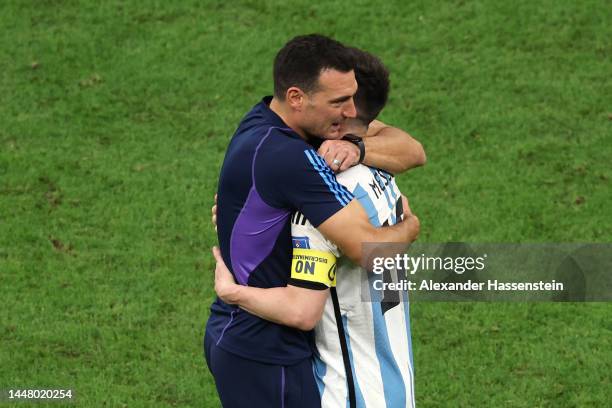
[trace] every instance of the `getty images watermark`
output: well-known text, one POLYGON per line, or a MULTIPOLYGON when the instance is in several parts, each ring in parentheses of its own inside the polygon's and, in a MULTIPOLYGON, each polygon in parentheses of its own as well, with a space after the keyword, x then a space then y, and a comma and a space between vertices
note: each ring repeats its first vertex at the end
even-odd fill
POLYGON ((485 282, 473 281, 469 279, 463 282, 438 282, 432 279, 422 279, 418 285, 416 280, 402 279, 395 281, 384 281, 384 272, 393 269, 403 271, 405 276, 413 275, 418 271, 444 271, 459 274, 472 271, 483 271, 486 267, 485 261, 487 253, 480 257, 451 257, 429 256, 423 254, 417 256, 402 255, 398 254, 393 257, 374 257, 372 270, 373 274, 379 275, 378 279, 372 279, 372 285, 375 290, 427 290, 478 291, 487 290, 531 290, 564 291, 564 283, 553 280, 546 282, 542 281, 534 282, 501 282, 496 279, 490 279, 485 282))
MULTIPOLYGON (((441 244, 415 244, 408 248, 395 244, 364 244, 364 253, 369 261, 362 270, 361 285, 361 296, 364 301, 395 302, 399 299, 444 301, 612 301, 612 244, 487 244, 445 243, 441 244)), ((338 273, 338 284, 341 285, 342 269, 338 273)))

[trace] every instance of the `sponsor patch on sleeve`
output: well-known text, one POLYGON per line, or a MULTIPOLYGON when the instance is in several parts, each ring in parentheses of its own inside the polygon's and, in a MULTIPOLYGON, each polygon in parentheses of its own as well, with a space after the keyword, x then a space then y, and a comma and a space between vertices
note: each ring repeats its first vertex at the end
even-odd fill
POLYGON ((310 248, 309 237, 305 236, 297 237, 299 236, 292 236, 292 240, 293 248, 305 249, 309 249, 310 248))
POLYGON ((303 248, 294 248, 293 253, 291 269, 291 278, 296 280, 320 283, 330 287, 336 287, 336 258, 333 253, 311 249, 303 248))

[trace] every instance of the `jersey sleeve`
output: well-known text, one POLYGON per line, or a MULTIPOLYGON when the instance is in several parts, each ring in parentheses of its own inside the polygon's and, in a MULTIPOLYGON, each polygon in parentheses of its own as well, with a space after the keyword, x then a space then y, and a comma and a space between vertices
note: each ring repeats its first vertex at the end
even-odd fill
POLYGON ((297 210, 304 214, 315 228, 323 222, 343 208, 354 198, 352 193, 339 183, 331 170, 314 149, 302 141, 291 141, 291 143, 277 143, 272 139, 268 145, 259 153, 255 167, 256 178, 255 182, 257 190, 267 203, 278 208, 290 208, 292 213, 297 210))
POLYGON ((297 212, 292 215, 291 223, 292 245, 293 250, 291 270, 291 275, 289 284, 310 289, 321 290, 327 289, 336 285, 336 278, 337 258, 341 255, 337 246, 323 236, 308 220, 303 214, 297 212))

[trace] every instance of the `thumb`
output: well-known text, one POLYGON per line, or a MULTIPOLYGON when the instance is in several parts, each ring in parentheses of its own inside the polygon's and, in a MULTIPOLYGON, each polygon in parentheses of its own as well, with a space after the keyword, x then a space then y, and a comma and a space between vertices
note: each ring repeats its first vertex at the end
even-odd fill
POLYGON ((214 255, 215 259, 218 263, 223 263, 223 260, 220 249, 216 246, 215 245, 212 249, 213 257, 214 255))
POLYGON ((410 208, 408 198, 404 195, 402 194, 401 198, 402 206, 402 211, 403 213, 408 215, 412 214, 412 212, 410 208))

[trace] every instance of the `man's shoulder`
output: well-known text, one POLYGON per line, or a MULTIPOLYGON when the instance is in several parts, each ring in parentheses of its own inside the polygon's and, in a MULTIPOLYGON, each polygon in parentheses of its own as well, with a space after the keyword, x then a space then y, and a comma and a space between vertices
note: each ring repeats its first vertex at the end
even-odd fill
POLYGON ((278 163, 276 164, 290 165, 303 155, 305 150, 312 148, 296 134, 292 129, 280 126, 264 121, 243 121, 234 135, 228 147, 228 151, 243 151, 246 149, 259 157, 263 157, 265 162, 269 164, 278 163))
POLYGON ((265 140, 262 140, 258 155, 264 158, 265 162, 278 168, 290 169, 296 167, 301 167, 309 161, 309 157, 316 154, 312 146, 298 136, 292 129, 273 126, 266 130, 264 136, 265 140))
POLYGON ((265 96, 261 101, 254 105, 250 111, 244 116, 240 123, 236 132, 237 135, 246 134, 255 134, 261 137, 265 137, 270 135, 283 136, 288 140, 282 140, 283 142, 291 144, 291 140, 297 139, 303 142, 299 137, 296 132, 286 125, 278 115, 270 109, 269 105, 272 98, 271 96, 265 96))

